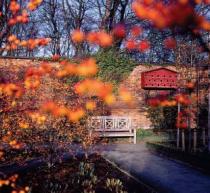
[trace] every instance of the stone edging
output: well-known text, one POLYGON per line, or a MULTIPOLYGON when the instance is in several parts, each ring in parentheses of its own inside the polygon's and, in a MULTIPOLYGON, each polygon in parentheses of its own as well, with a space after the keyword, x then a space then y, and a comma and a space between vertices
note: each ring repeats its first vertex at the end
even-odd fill
POLYGON ((115 163, 105 157, 106 156, 101 155, 105 161, 107 161, 109 163, 115 168, 121 172, 129 177, 133 180, 137 182, 139 184, 143 186, 149 190, 150 192, 147 193, 159 193, 155 190, 153 190, 155 189, 149 186, 143 182, 141 181, 130 173, 125 170, 121 168, 115 163))

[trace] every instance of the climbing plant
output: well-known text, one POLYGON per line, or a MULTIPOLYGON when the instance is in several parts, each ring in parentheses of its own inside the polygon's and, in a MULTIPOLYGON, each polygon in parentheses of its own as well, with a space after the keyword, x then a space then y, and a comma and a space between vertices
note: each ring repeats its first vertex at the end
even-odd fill
POLYGON ((108 50, 102 50, 95 55, 99 68, 98 77, 100 77, 102 80, 109 81, 115 84, 119 84, 123 79, 127 77, 132 70, 138 65, 137 62, 134 61, 124 54, 122 54, 118 51, 112 50, 114 49, 110 49, 108 50))

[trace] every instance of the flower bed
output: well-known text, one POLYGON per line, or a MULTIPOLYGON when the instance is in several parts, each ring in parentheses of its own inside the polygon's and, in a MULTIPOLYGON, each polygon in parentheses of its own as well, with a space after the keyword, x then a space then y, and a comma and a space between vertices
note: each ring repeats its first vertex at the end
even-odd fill
MULTIPOLYGON (((57 164, 51 167, 44 165, 35 169, 23 171, 19 173, 19 178, 17 181, 18 186, 23 187, 29 187, 31 193, 78 193, 82 192, 87 193, 122 193, 126 192, 131 193, 147 193, 152 192, 147 187, 139 183, 133 179, 129 177, 120 171, 112 165, 106 161, 99 155, 93 154, 86 159, 85 157, 73 158, 65 162, 57 164)), ((11 191, 11 187, 3 186, 2 192, 7 192, 11 191)))

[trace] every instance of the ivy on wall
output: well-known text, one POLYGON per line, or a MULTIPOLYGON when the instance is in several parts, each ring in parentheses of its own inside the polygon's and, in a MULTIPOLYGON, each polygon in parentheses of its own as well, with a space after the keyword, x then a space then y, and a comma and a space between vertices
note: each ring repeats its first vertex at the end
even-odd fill
POLYGON ((116 85, 117 85, 128 76, 137 65, 138 65, 137 62, 136 62, 125 55, 120 54, 120 53, 115 51, 111 49, 112 50, 103 50, 97 53, 95 56, 96 59, 99 67, 99 70, 98 77, 105 81, 109 81, 116 85))

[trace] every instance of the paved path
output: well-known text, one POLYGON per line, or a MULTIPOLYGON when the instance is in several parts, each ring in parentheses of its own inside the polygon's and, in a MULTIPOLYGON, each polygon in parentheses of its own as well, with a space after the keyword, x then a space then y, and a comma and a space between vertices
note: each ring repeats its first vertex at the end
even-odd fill
POLYGON ((104 157, 116 163, 120 168, 124 169, 132 174, 147 184, 152 186, 156 189, 161 193, 210 193, 210 176, 204 174, 192 168, 185 165, 172 160, 169 160, 163 157, 150 153, 147 149, 144 144, 139 144, 135 145, 111 145, 107 147, 103 152, 104 157))

